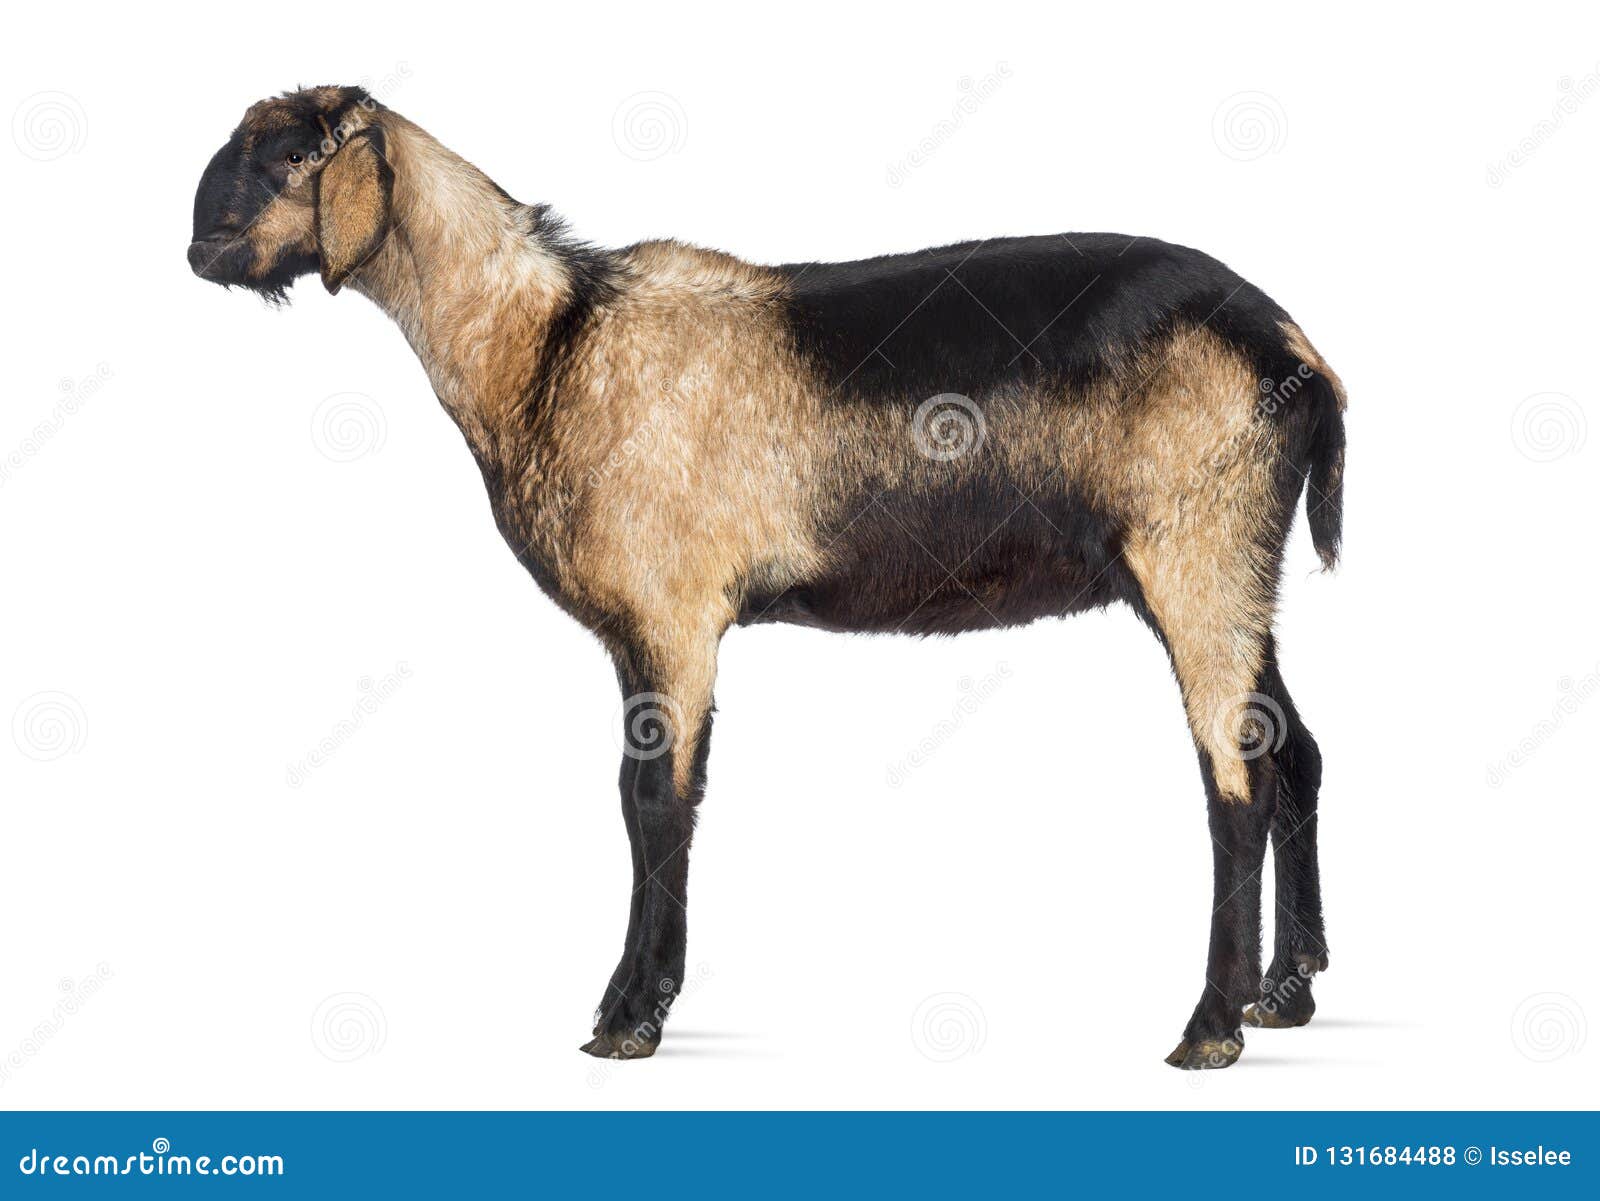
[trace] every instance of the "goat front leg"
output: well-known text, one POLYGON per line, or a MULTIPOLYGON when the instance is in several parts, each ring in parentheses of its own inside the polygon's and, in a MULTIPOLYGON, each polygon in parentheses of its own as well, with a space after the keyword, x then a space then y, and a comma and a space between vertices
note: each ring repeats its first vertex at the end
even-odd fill
MULTIPOLYGON (((644 886, 647 878, 634 794, 639 758, 625 753, 622 759, 619 781, 622 815, 629 839, 632 864, 632 890, 629 903, 629 918, 622 952, 605 992, 595 1010, 596 1021, 608 1013, 619 998, 623 998, 633 970, 632 948, 637 938, 644 902, 644 886)), ((633 695, 628 680, 624 678, 622 684, 624 698, 633 695)))
POLYGON ((622 956, 598 1008, 593 1039, 580 1049, 602 1058, 643 1058, 655 1054, 667 1016, 683 985, 687 938, 687 875, 696 808, 703 793, 711 720, 711 684, 715 668, 715 639, 695 652, 630 649, 617 655, 623 694, 623 761, 620 779, 624 820, 629 834, 634 868, 628 932, 622 956))
POLYGON ((1285 717, 1283 745, 1273 754, 1278 780, 1278 805, 1273 817, 1272 840, 1276 876, 1273 959, 1262 980, 1262 996, 1245 1011, 1245 1025, 1275 1028, 1301 1027, 1310 1021, 1316 1008, 1312 995, 1312 976, 1328 967, 1329 960, 1322 913, 1317 847, 1318 797, 1323 772, 1320 749, 1292 701, 1275 661, 1270 660, 1264 674, 1263 692, 1276 701, 1285 717))

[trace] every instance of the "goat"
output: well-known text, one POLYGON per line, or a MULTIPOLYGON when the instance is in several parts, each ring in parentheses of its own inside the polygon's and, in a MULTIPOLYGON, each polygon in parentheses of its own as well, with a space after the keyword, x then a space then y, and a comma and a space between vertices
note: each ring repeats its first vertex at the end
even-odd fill
POLYGON ((1344 387, 1284 309, 1214 258, 1152 239, 1096 234, 988 240, 854 262, 764 266, 668 240, 603 251, 576 240, 546 207, 523 205, 426 133, 358 88, 316 86, 256 103, 203 171, 188 263, 201 278, 282 300, 295 278, 316 271, 331 294, 347 285, 384 309, 401 327, 482 470, 499 530, 537 583, 611 652, 625 701, 620 797, 634 864, 627 936, 583 1051, 614 1059, 651 1056, 685 975, 687 855, 705 782, 719 641, 730 625, 783 621, 829 630, 941 634, 1012 625, 1123 601, 1150 627, 1169 654, 1199 756, 1214 847, 1214 900, 1205 989, 1168 1064, 1187 1069, 1230 1066, 1241 1054, 1244 1026, 1298 1026, 1312 1017, 1311 975, 1327 967, 1316 844, 1321 757, 1280 676, 1272 625, 1286 537, 1303 490, 1313 542, 1326 568, 1335 564, 1341 532, 1344 387), (1268 837, 1274 841, 1278 909, 1273 959, 1261 972, 1260 876, 1268 837))

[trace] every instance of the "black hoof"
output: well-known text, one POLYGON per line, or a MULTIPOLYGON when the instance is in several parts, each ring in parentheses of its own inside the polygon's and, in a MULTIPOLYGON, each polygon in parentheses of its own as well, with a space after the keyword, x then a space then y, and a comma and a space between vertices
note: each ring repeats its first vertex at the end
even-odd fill
POLYGON ((631 1034, 621 1035, 600 1034, 579 1048, 582 1052, 598 1058, 623 1060, 648 1058, 654 1055, 660 1040, 648 1041, 631 1034))
POLYGON ((1295 1028, 1309 1024, 1316 1009, 1312 994, 1312 977, 1327 966, 1327 955, 1296 954, 1292 963, 1273 963, 1262 983, 1260 999, 1246 1008, 1241 1022, 1246 1027, 1277 1029, 1295 1028))
POLYGON ((1292 1010, 1276 1006, 1270 997, 1246 1007, 1242 1020, 1244 1026, 1253 1028, 1282 1029, 1295 1028, 1307 1025, 1316 1011, 1308 996, 1305 1004, 1292 1010))
POLYGON ((1237 1061, 1242 1051, 1242 1042, 1236 1039, 1216 1040, 1207 1039, 1191 1043, 1187 1040, 1182 1041, 1164 1061, 1169 1065, 1182 1070, 1205 1070, 1227 1068, 1237 1061))

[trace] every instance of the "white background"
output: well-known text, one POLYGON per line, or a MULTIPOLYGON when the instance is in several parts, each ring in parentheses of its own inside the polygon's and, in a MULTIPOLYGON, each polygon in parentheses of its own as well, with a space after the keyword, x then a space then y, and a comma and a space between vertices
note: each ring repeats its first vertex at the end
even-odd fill
POLYGON ((325 6, 14 10, 3 54, 6 384, 0 413, 3 664, 0 668, 0 1104, 9 1107, 1227 1107, 1594 1106, 1600 978, 1594 945, 1600 661, 1594 554, 1600 451, 1593 424, 1600 21, 1592 7, 1524 4, 1489 27, 1460 11, 1104 6, 565 6, 325 6), (780 627, 733 631, 723 647, 710 787, 693 856, 690 964, 700 971, 654 1061, 610 1066, 577 1054, 624 931, 630 864, 616 796, 616 682, 598 646, 536 590, 496 534, 476 467, 397 330, 366 301, 303 281, 286 311, 195 281, 183 259, 199 172, 251 101, 288 87, 362 81, 524 200, 549 202, 602 245, 672 235, 765 262, 856 257, 987 235, 1110 229, 1210 250, 1286 305, 1350 386, 1347 553, 1339 573, 1320 576, 1300 519, 1290 549, 1279 636, 1286 677, 1326 754, 1321 845, 1332 960, 1310 1028, 1253 1033, 1238 1068, 1200 1076, 1162 1065, 1200 993, 1212 864, 1195 757, 1164 655, 1126 610, 937 642, 841 637, 780 627), (293 788, 287 776, 383 679, 400 685, 293 788), (969 713, 962 687, 999 682, 969 713))

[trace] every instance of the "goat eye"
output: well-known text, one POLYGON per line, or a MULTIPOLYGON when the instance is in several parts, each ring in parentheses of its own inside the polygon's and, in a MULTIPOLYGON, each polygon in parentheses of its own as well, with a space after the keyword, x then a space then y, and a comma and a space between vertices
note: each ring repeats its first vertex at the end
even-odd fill
POLYGON ((298 152, 290 152, 286 158, 287 163, 292 166, 301 164, 304 160, 303 155, 298 152))

